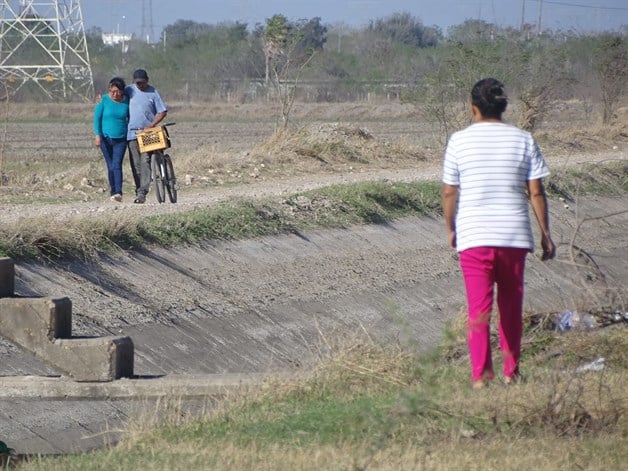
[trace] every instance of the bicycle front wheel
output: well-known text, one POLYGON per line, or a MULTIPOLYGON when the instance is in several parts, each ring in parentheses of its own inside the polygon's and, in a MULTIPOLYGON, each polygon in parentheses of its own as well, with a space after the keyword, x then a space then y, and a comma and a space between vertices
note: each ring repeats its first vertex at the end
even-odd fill
POLYGON ((154 154, 151 159, 151 174, 155 189, 156 197, 158 203, 163 203, 165 200, 165 186, 163 157, 159 155, 154 154))
POLYGON ((177 203, 177 194, 176 179, 173 166, 172 161, 169 155, 165 153, 164 158, 165 184, 169 199, 171 203, 177 203))

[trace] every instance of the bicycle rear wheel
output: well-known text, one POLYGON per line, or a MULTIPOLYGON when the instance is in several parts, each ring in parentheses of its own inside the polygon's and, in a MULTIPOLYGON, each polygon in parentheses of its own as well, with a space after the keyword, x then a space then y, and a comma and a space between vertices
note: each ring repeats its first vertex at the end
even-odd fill
POLYGON ((165 183, 163 167, 163 157, 160 155, 153 154, 151 161, 151 174, 154 184, 157 202, 162 204, 165 200, 165 183))
POLYGON ((169 155, 165 153, 164 158, 165 184, 169 199, 171 203, 177 203, 177 194, 176 179, 173 166, 172 161, 169 155))

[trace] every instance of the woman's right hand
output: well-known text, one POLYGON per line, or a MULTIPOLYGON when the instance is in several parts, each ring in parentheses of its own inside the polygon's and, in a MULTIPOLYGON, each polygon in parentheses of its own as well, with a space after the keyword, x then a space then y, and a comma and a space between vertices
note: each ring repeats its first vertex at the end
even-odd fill
POLYGON ((98 136, 95 136, 94 142, 96 147, 100 147, 101 142, 101 138, 98 134, 98 136))
POLYGON ((457 241, 456 234, 455 230, 449 230, 448 233, 448 239, 449 245, 452 249, 456 249, 457 245, 457 241))

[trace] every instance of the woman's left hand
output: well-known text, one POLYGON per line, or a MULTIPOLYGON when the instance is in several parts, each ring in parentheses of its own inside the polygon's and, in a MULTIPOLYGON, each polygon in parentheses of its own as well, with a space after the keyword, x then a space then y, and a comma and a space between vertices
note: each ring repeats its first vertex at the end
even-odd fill
POLYGON ((555 245, 549 235, 543 234, 542 237, 541 244, 543 252, 541 260, 544 261, 549 260, 554 258, 556 249, 555 245))

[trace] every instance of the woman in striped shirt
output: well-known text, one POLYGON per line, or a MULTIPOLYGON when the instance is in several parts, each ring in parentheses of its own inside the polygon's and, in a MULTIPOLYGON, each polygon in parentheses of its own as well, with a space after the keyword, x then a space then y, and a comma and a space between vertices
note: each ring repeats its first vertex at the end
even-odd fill
POLYGON ((550 173, 531 134, 501 121, 508 102, 503 84, 491 77, 476 82, 471 93, 471 108, 473 123, 450 137, 445 153, 443 169, 442 202, 450 246, 458 251, 466 289, 468 309, 468 342, 472 368, 471 379, 473 388, 481 388, 494 377, 490 341, 490 319, 493 303, 494 286, 497 286, 497 303, 499 314, 499 337, 503 360, 504 381, 508 384, 518 380, 522 327, 523 279, 526 254, 534 249, 534 244, 528 206, 530 202, 541 232, 542 260, 552 259, 555 254, 555 246, 550 235, 547 203, 542 179, 550 173))

